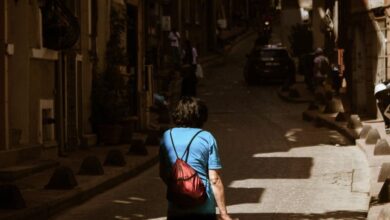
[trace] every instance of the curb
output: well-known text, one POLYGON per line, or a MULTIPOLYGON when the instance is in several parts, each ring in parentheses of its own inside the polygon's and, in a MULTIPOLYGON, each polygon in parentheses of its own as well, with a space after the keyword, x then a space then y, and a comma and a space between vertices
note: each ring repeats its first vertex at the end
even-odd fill
POLYGON ((342 123, 334 121, 334 118, 325 115, 321 115, 318 111, 313 111, 307 110, 302 113, 302 116, 303 120, 310 121, 315 121, 317 124, 325 126, 329 128, 337 131, 340 133, 350 141, 354 144, 356 144, 356 139, 358 139, 358 135, 357 132, 342 125, 342 123))
MULTIPOLYGON (((334 117, 328 116, 321 113, 315 110, 307 110, 302 113, 302 116, 303 120, 310 121, 315 121, 318 125, 322 125, 334 130, 338 131, 340 133, 353 143, 355 143, 355 140, 359 137, 358 135, 354 130, 350 129, 343 125, 343 123, 335 121, 334 117)), ((305 99, 291 98, 286 95, 283 93, 281 88, 279 88, 277 92, 278 96, 283 100, 287 102, 294 103, 309 103, 313 101, 314 100, 309 99, 305 99)))
POLYGON ((33 220, 37 220, 48 219, 52 216, 66 209, 71 207, 82 203, 93 197, 122 183, 136 176, 154 165, 158 162, 158 155, 156 155, 142 163, 132 168, 125 168, 121 170, 118 175, 114 175, 106 179, 95 185, 91 186, 87 186, 83 189, 81 185, 80 187, 75 189, 75 192, 71 192, 63 191, 64 196, 59 199, 54 200, 48 202, 41 205, 32 206, 25 209, 21 210, 10 211, 10 214, 6 214, 0 218, 0 220, 22 220, 26 219, 33 220))

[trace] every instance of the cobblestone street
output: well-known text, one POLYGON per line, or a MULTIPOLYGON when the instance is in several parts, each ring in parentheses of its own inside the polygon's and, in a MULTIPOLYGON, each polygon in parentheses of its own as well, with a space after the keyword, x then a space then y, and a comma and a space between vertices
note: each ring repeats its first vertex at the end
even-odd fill
MULTIPOLYGON (((357 147, 352 145, 337 132, 316 126, 302 120, 302 112, 307 108, 307 104, 293 104, 284 102, 277 97, 278 85, 248 87, 244 82, 242 74, 246 54, 252 46, 256 36, 254 35, 233 48, 223 62, 204 69, 205 77, 199 84, 199 95, 209 105, 209 120, 205 128, 214 134, 218 142, 223 168, 223 179, 225 187, 228 209, 232 216, 244 219, 365 219, 369 201, 368 186, 361 180, 368 179, 368 167, 365 156, 357 147)), ((158 175, 158 165, 148 171, 125 183, 90 200, 86 203, 62 213, 53 219, 60 220, 97 219, 164 219, 167 203, 165 199, 165 187, 158 175)))

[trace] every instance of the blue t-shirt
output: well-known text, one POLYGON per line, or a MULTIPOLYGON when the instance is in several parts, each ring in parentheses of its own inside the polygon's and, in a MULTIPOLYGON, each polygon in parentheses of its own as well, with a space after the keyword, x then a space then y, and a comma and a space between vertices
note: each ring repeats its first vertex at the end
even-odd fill
MULTIPOLYGON (((196 170, 206 187, 208 198, 203 205, 190 209, 186 209, 184 210, 177 207, 173 204, 169 202, 168 212, 174 215, 193 214, 215 214, 215 206, 216 208, 215 199, 208 178, 208 169, 220 169, 222 168, 218 152, 217 144, 215 139, 211 133, 206 131, 203 131, 196 136, 190 147, 187 163, 195 170, 196 170)), ((178 127, 172 129, 172 137, 179 157, 182 157, 185 149, 194 135, 201 129, 197 128, 190 128, 178 127)), ((170 137, 170 130, 165 132, 161 141, 160 156, 160 162, 170 163, 164 165, 168 174, 172 166, 175 162, 177 158, 170 137)))

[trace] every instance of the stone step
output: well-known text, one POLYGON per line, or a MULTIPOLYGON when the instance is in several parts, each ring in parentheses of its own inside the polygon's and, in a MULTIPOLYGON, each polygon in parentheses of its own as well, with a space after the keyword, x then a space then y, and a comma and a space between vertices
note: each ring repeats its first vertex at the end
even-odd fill
POLYGON ((136 132, 135 131, 132 135, 131 146, 130 144, 129 154, 143 155, 147 155, 148 153, 146 147, 146 143, 148 135, 144 133, 136 132))
POLYGON ((34 160, 20 165, 3 168, 0 169, 0 181, 12 181, 23 178, 36 173, 55 167, 60 165, 58 161, 50 160, 34 160))

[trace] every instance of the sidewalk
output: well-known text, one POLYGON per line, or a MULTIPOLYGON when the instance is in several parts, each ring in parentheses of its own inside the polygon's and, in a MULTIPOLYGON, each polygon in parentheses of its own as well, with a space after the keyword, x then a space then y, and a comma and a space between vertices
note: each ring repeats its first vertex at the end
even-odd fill
POLYGON ((68 157, 62 157, 58 159, 59 166, 66 166, 72 169, 78 184, 74 189, 66 190, 48 190, 44 189, 54 171, 55 167, 21 179, 13 183, 18 186, 25 201, 27 208, 15 210, 0 210, 0 220, 37 219, 47 219, 54 214, 69 207, 83 202, 97 194, 109 189, 135 176, 144 170, 156 164, 158 157, 158 146, 146 146, 149 154, 145 156, 130 155, 126 155, 129 149, 129 145, 122 145, 120 146, 98 146, 85 150, 79 150, 68 155, 68 157), (121 151, 123 154, 127 163, 124 167, 103 166, 104 174, 95 176, 79 175, 77 174, 84 158, 88 156, 96 156, 102 165, 108 152, 114 149, 121 151))
POLYGON ((339 97, 333 97, 333 102, 328 102, 327 105, 320 105, 316 106, 311 104, 314 100, 314 96, 308 92, 302 83, 298 83, 293 86, 295 91, 282 91, 281 88, 278 92, 279 97, 286 101, 293 103, 310 103, 308 109, 302 113, 303 120, 312 121, 318 126, 324 126, 338 131, 363 151, 366 155, 367 160, 370 167, 370 180, 360 180, 361 184, 368 184, 370 189, 369 194, 371 198, 371 202, 367 217, 368 220, 372 220, 377 219, 379 213, 385 205, 390 203, 383 203, 381 204, 377 202, 379 193, 385 181, 386 177, 390 176, 390 146, 387 144, 390 143, 390 136, 386 134, 383 120, 360 120, 359 116, 346 114, 341 110, 337 111, 338 105, 343 106, 339 97))

